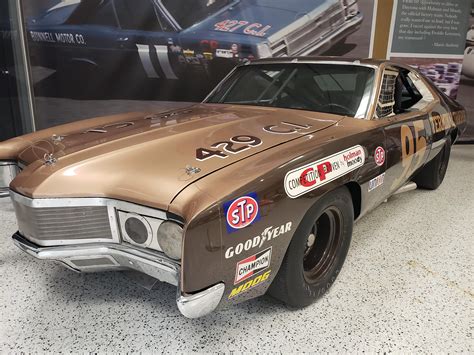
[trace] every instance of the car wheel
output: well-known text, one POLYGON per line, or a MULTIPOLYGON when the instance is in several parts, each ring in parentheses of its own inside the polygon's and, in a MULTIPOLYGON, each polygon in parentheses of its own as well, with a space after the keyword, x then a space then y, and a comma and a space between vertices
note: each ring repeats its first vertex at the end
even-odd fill
POLYGON ((416 176, 413 180, 417 185, 418 187, 426 189, 433 190, 437 189, 441 184, 444 179, 447 169, 449 161, 451 148, 451 139, 448 137, 443 148, 434 159, 431 160, 416 176))
POLYGON ((324 295, 332 285, 339 274, 346 257, 351 241, 354 218, 352 199, 347 188, 342 187, 325 195, 310 209, 297 229, 288 249, 281 267, 269 290, 269 294, 289 305, 298 308, 307 306, 324 295))

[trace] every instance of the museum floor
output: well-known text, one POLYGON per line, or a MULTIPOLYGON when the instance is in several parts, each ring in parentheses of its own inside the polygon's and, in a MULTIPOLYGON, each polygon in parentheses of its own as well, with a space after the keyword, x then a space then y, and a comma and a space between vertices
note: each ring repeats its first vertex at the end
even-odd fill
POLYGON ((11 243, 10 236, 16 229, 14 214, 8 201, 0 201, 0 352, 95 352, 156 351, 177 352, 271 351, 292 352, 306 351, 335 352, 387 351, 420 352, 474 352, 472 335, 474 300, 473 278, 474 262, 473 228, 474 212, 474 146, 462 145, 453 147, 452 157, 446 179, 438 191, 413 191, 394 197, 357 223, 347 261, 339 278, 325 298, 304 310, 291 310, 268 297, 251 301, 197 320, 189 320, 182 317, 175 305, 175 288, 162 284, 150 292, 135 285, 120 273, 82 275, 73 273, 53 263, 39 262, 22 253, 11 243))

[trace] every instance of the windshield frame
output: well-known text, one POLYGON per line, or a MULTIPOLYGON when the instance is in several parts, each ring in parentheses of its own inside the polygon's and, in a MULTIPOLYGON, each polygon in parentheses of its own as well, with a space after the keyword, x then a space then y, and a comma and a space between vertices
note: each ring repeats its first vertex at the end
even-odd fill
MULTIPOLYGON (((371 88, 368 84, 361 98, 358 110, 354 116, 345 116, 359 119, 370 120, 370 114, 374 106, 374 99, 377 95, 378 83, 380 71, 380 67, 377 65, 362 63, 358 61, 354 62, 344 61, 332 61, 328 60, 323 61, 305 60, 296 59, 287 62, 275 61, 248 62, 244 64, 236 66, 207 96, 202 102, 204 104, 225 104, 232 105, 253 106, 248 104, 230 103, 222 103, 208 102, 227 82, 231 78, 235 75, 235 72, 241 68, 251 66, 263 66, 271 64, 279 65, 290 64, 298 64, 329 65, 357 66, 369 68, 373 70, 373 74, 371 79, 372 83, 371 88)), ((280 108, 282 109, 301 110, 311 112, 320 112, 294 108, 280 108)))
MULTIPOLYGON (((161 0, 152 0, 155 4, 162 12, 165 16, 170 22, 177 32, 178 31, 182 31, 182 30, 190 28, 203 21, 205 21, 205 19, 202 20, 188 27, 182 27, 181 25, 168 10, 161 0)), ((231 7, 236 5, 238 3, 242 1, 240 0, 234 0, 230 2, 229 3, 229 4, 220 9, 211 15, 211 16, 215 16, 225 11, 231 7)))

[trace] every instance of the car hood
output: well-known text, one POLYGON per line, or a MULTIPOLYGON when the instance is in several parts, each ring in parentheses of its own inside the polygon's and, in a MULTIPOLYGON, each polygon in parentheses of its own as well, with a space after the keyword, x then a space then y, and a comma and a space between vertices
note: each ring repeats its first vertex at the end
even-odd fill
POLYGON ((332 5, 339 2, 339 0, 295 0, 291 1, 273 0, 252 0, 248 1, 242 1, 220 13, 207 19, 197 26, 205 29, 218 32, 226 32, 248 36, 257 37, 268 37, 298 20, 320 7, 323 10, 332 5), (233 30, 224 30, 222 27, 219 31, 217 24, 227 20, 244 21, 248 23, 246 26, 238 26, 238 23, 232 26, 233 30), (252 25, 251 31, 245 30, 252 25), (259 33, 263 28, 263 32, 259 33))
MULTIPOLYGON (((188 108, 157 115, 146 116, 142 114, 130 115, 127 119, 106 125, 92 126, 95 120, 89 121, 89 128, 63 134, 59 128, 57 134, 32 143, 17 156, 24 168, 12 183, 11 188, 24 195, 35 198, 86 197, 107 197, 130 201, 166 210, 177 194, 190 184, 215 171, 258 153, 302 136, 302 134, 272 134, 263 130, 264 126, 279 125, 284 121, 311 127, 303 134, 309 134, 333 125, 344 117, 304 111, 246 106, 201 104, 188 108), (196 149, 201 148, 216 150, 211 145, 221 142, 228 142, 233 136, 248 135, 255 136, 262 140, 261 144, 236 154, 225 153, 227 158, 214 157, 203 161, 196 160, 196 149), (196 168, 197 173, 188 173, 186 168, 196 168)), ((243 147, 238 144, 234 147, 243 147)))

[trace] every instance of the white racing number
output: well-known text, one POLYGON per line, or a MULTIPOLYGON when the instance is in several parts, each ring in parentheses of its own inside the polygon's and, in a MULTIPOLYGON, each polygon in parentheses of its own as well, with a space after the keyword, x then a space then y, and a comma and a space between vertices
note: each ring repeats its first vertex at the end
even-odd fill
POLYGON ((142 44, 136 44, 141 62, 146 73, 149 78, 161 78, 157 71, 152 62, 151 56, 153 49, 157 56, 159 63, 161 69, 165 75, 166 79, 174 80, 178 79, 172 68, 168 55, 168 46, 164 45, 156 45, 154 46, 142 44))

